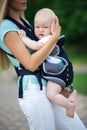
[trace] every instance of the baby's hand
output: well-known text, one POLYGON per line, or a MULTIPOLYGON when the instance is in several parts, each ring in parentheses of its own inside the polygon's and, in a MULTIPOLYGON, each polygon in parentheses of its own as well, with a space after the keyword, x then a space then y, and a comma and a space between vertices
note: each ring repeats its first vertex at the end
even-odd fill
POLYGON ((18 29, 18 33, 20 37, 25 37, 26 36, 26 32, 24 30, 20 29, 19 31, 18 29))

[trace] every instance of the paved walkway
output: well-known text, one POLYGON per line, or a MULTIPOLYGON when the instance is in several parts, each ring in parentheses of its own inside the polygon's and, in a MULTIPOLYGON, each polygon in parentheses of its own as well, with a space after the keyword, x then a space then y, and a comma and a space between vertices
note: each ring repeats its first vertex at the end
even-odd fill
MULTIPOLYGON (((17 95, 17 85, 15 73, 13 69, 12 68, 9 70, 4 72, 0 72, 0 130, 29 130, 28 127, 26 120, 23 115, 23 114, 20 109, 17 101, 17 97, 14 95, 17 95)), ((81 119, 87 128, 87 105, 86 100, 87 102, 87 96, 82 95, 78 94, 76 110, 79 115, 81 119)))

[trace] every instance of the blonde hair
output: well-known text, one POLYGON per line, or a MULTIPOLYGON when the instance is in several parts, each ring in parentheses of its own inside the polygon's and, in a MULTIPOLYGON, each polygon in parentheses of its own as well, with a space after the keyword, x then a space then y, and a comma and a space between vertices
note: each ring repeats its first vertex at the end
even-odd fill
POLYGON ((6 15, 7 10, 8 0, 0 0, 0 22, 3 20, 6 15))
MULTIPOLYGON (((4 51, 0 48, 0 70, 3 70, 8 68, 10 64, 10 62, 6 55, 4 51)), ((0 24, 1 22, 4 18, 6 15, 7 10, 7 6, 8 0, 0 0, 0 24)))
MULTIPOLYGON (((10 61, 7 56, 5 52, 0 48, 0 70, 4 70, 8 68, 10 65, 11 64, 10 61)), ((8 1, 10 0, 0 0, 0 24, 2 21, 6 16, 8 12, 8 1)), ((24 11, 20 13, 20 15, 23 19, 24 18, 24 11)))
POLYGON ((43 17, 48 18, 48 16, 51 20, 53 17, 53 16, 57 16, 55 14, 51 9, 47 8, 43 8, 38 11, 37 12, 35 15, 34 19, 34 23, 36 19, 41 16, 42 17, 43 17), (46 17, 46 16, 47 16, 47 17, 46 17))

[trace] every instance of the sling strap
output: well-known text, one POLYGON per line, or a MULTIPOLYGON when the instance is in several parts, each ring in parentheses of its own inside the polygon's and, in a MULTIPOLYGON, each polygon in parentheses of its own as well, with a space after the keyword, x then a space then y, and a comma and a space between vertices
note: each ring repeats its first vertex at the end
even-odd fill
POLYGON ((19 70, 18 67, 15 67, 16 72, 18 77, 20 77, 19 84, 19 98, 23 98, 23 82, 22 84, 23 80, 23 77, 26 75, 36 75, 37 78, 40 85, 40 90, 42 90, 42 85, 41 76, 41 72, 38 70, 37 70, 33 72, 30 71, 26 69, 21 68, 23 69, 19 70))
MULTIPOLYGON (((36 75, 38 81, 40 85, 40 90, 42 90, 42 83, 41 79, 42 75, 40 70, 35 70, 37 71, 32 72, 24 68, 20 62, 20 67, 22 69, 19 69, 19 68, 14 66, 16 72, 18 77, 20 77, 19 84, 19 98, 23 98, 23 77, 26 75, 36 75)), ((5 51, 6 54, 15 59, 16 59, 13 55, 5 51)))
MULTIPOLYGON (((41 75, 41 71, 39 70, 34 71, 36 72, 32 72, 24 68, 24 67, 20 62, 20 67, 22 69, 19 69, 19 68, 14 66, 15 69, 18 77, 20 76, 19 85, 19 98, 23 98, 23 82, 22 84, 23 80, 24 75, 36 75, 38 81, 40 85, 40 90, 42 90, 42 86, 41 75)), ((36 36, 34 35, 34 31, 32 26, 25 21, 26 20, 21 19, 23 22, 25 26, 21 25, 21 24, 11 17, 8 16, 4 19, 7 19, 11 21, 16 25, 17 25, 19 29, 22 29, 27 33, 25 34, 33 40, 37 40, 36 36)), ((13 55, 5 51, 6 54, 11 57, 15 59, 16 59, 13 55)))

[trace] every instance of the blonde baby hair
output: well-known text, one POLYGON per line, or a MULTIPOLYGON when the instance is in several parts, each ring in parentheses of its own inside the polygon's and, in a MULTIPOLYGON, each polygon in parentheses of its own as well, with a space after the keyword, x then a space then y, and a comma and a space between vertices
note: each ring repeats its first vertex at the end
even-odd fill
POLYGON ((55 14, 51 9, 47 8, 43 8, 39 10, 38 10, 36 14, 35 13, 34 22, 38 19, 40 19, 40 20, 44 17, 45 20, 46 18, 52 20, 53 17, 56 16, 55 14))

